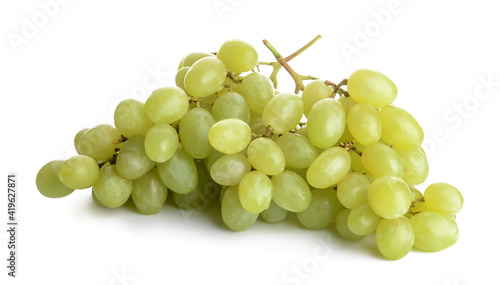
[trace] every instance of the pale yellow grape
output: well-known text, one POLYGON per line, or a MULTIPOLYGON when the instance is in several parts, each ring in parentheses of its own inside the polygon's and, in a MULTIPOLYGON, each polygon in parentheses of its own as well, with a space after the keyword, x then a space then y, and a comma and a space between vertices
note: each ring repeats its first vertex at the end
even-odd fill
POLYGON ((357 172, 352 172, 348 174, 343 180, 339 182, 337 189, 337 195, 340 202, 344 207, 351 209, 360 204, 368 202, 368 190, 370 186, 370 182, 368 178, 362 174, 357 172))
POLYGON ((276 139, 276 143, 280 148, 284 154, 286 165, 287 167, 300 169, 309 167, 314 160, 318 154, 315 146, 305 137, 299 134, 287 133, 276 139))
POLYGON ((397 98, 397 89, 395 85, 391 80, 381 73, 376 71, 365 69, 359 69, 352 73, 348 80, 347 90, 350 96, 355 100, 359 102, 364 102, 372 105, 378 108, 391 104, 397 98))
POLYGON ((375 179, 371 184, 368 190, 368 201, 370 206, 377 215, 387 219, 394 219, 403 216, 408 210, 412 202, 411 192, 405 182, 399 178, 391 176, 382 176, 375 179))
POLYGON ((217 122, 218 121, 228 118, 236 118, 241 120, 250 125, 250 110, 244 98, 239 94, 235 92, 227 92, 218 96, 213 105, 212 110, 212 114, 217 122))
MULTIPOLYGON (((351 162, 352 170, 358 172, 363 173, 367 173, 367 171, 365 167, 364 167, 361 159, 361 155, 360 155, 354 151, 351 151, 349 154, 351 158, 351 162)), ((353 145, 358 151, 363 152, 366 147, 366 146, 363 145, 357 142, 356 141, 353 145)))
POLYGON ((114 122, 115 126, 119 133, 128 138, 129 138, 135 135, 140 135, 145 136, 149 129, 153 124, 146 115, 144 108, 144 103, 138 101, 133 99, 126 99, 119 103, 115 110, 114 117, 114 122))
POLYGON ((419 249, 432 252, 441 250, 455 244, 459 237, 459 229, 456 223, 442 214, 431 211, 427 211, 417 214, 410 220, 414 231, 415 239, 414 246, 419 249))
POLYGON ((269 207, 272 197, 273 190, 273 186, 271 181, 269 177, 265 174, 261 172, 257 171, 253 171, 244 175, 239 185, 239 195, 240 201, 244 209, 251 213, 260 213, 269 207))
POLYGON ((380 139, 382 132, 382 127, 380 118, 378 113, 376 109, 371 105, 367 103, 359 103, 352 107, 347 117, 347 125, 350 132, 355 139, 360 143, 367 146, 377 143, 380 139))
POLYGON ((185 76, 189 69, 189 67, 182 67, 182 68, 178 70, 176 74, 175 79, 176 86, 182 89, 182 90, 186 91, 184 83, 185 76))
POLYGON ((60 166, 58 171, 58 175, 59 179, 63 184, 69 188, 76 189, 83 189, 91 187, 97 180, 99 176, 99 167, 96 161, 92 158, 88 156, 84 155, 78 155, 70 158, 64 161, 60 166))
POLYGON ((155 162, 160 163, 165 162, 173 156, 177 149, 179 142, 179 138, 177 133, 175 129, 169 124, 159 123, 150 128, 145 137, 144 145, 146 154, 149 158, 155 162))
POLYGON ((273 186, 273 195, 272 199, 277 205, 286 210, 292 212, 300 212, 306 210, 310 203, 312 194, 306 181, 297 174, 289 170, 284 170, 283 172, 272 177, 271 179, 273 186))
POLYGON ((378 143, 367 147, 363 150, 362 158, 361 156, 362 163, 369 173, 373 175, 375 178, 386 175, 390 175, 399 178, 403 176, 404 167, 400 157, 398 155, 394 149, 382 144, 378 143))
MULTIPOLYGON (((351 108, 355 105, 359 103, 350 97, 341 96, 338 100, 342 105, 344 108, 346 116, 346 121, 347 123, 347 118, 351 108)), ((346 126, 342 135, 339 140, 341 142, 347 142, 354 141, 354 138, 349 129, 346 124, 346 126)))
POLYGON ((184 84, 186 92, 192 96, 197 97, 206 97, 216 92, 222 87, 225 80, 227 72, 223 62, 215 57, 205 57, 195 62, 190 68, 185 75, 184 84))
POLYGON ((59 198, 64 197, 72 193, 74 189, 68 187, 61 182, 58 175, 59 167, 63 164, 63 160, 55 160, 46 164, 41 168, 37 174, 36 179, 36 185, 39 192, 46 197, 53 198, 59 198))
POLYGON ((355 241, 362 239, 364 236, 357 235, 353 233, 352 232, 349 228, 347 223, 348 217, 350 213, 351 209, 343 209, 336 215, 335 220, 335 227, 340 235, 346 239, 348 240, 355 241))
POLYGON ((297 129, 299 130, 295 131, 297 132, 295 133, 303 136, 308 139, 309 139, 308 137, 307 126, 303 126, 297 129))
POLYGON ((351 209, 349 215, 347 219, 347 224, 350 231, 354 234, 360 236, 365 236, 374 232, 382 218, 373 211, 368 203, 363 203, 351 209))
POLYGON ((285 220, 288 214, 288 211, 282 208, 275 203, 275 202, 271 201, 269 208, 260 213, 260 217, 266 222, 271 224, 275 224, 285 220))
POLYGON ((403 163, 404 169, 402 179, 409 185, 418 185, 422 183, 427 179, 429 172, 429 165, 426 157, 424 153, 420 149, 408 150, 404 150, 394 147, 393 149, 397 152, 403 163))
POLYGON ((343 106, 336 100, 331 98, 327 98, 321 100, 314 104, 310 111, 308 118, 307 125, 308 136, 311 142, 318 148, 330 148, 338 142, 344 131, 346 124, 346 115, 343 106))
POLYGON ((458 213, 462 209, 464 201, 463 197, 458 189, 449 184, 440 182, 441 183, 434 183, 428 186, 424 192, 424 198, 427 206, 429 210, 437 212, 444 214, 454 214, 458 213))
POLYGON ((116 162, 116 168, 119 174, 124 178, 130 180, 134 180, 142 176, 155 166, 155 162, 150 159, 146 153, 145 148, 145 138, 142 136, 133 136, 126 141, 123 146, 120 150, 117 157, 116 162))
POLYGON ((210 172, 212 165, 220 158, 227 155, 214 149, 206 159, 204 159, 204 162, 207 170, 210 172))
POLYGON ((303 101, 304 105, 304 115, 307 117, 313 105, 318 101, 322 99, 330 97, 333 93, 332 87, 325 84, 323 80, 316 79, 312 81, 306 85, 302 93, 301 97, 303 101))
POLYGON ((216 57, 213 54, 204 52, 194 52, 185 56, 182 61, 182 67, 190 67, 197 61, 202 58, 209 57, 216 57))
POLYGON ((304 106, 302 100, 295 93, 280 93, 280 94, 271 99, 265 107, 262 116, 265 127, 271 126, 273 133, 279 134, 283 134, 296 128, 297 125, 300 121, 303 115, 304 106))
POLYGON ((210 112, 201 108, 196 108, 188 111, 181 120, 179 126, 179 136, 185 151, 195 159, 202 159, 207 158, 213 149, 214 148, 210 145, 208 133, 210 129, 215 122, 214 118, 210 112))
POLYGON ((81 152, 78 145, 79 143, 79 141, 83 134, 87 132, 89 130, 88 128, 84 128, 77 133, 74 138, 74 145, 75 149, 79 155, 81 152))
POLYGON ((325 189, 314 189, 310 192, 312 193, 311 201, 308 208, 301 212, 297 213, 297 217, 301 224, 305 227, 309 229, 324 229, 334 224, 336 215, 344 208, 340 203, 337 197, 337 194, 335 190, 331 188, 325 189))
POLYGON ((125 203, 129 199, 133 186, 133 182, 125 179, 120 176, 116 170, 116 165, 108 165, 103 167, 100 171, 98 180, 94 183, 93 188, 93 192, 97 200, 103 205, 110 208, 115 208, 119 207, 125 203))
POLYGON ((266 76, 262 74, 255 72, 247 75, 243 78, 242 82, 235 91, 240 94, 244 97, 251 111, 256 112, 254 113, 262 114, 267 104, 275 95, 273 84, 270 79, 266 76))
POLYGON ((412 202, 422 198, 423 196, 423 194, 417 189, 413 186, 411 185, 409 185, 409 187, 412 199, 412 202))
POLYGON ((167 188, 161 180, 155 167, 147 173, 141 177, 133 181, 133 185, 132 189, 131 196, 139 212, 143 214, 149 215, 158 213, 163 206, 166 200, 168 192, 167 188))
POLYGON ((248 160, 255 169, 268 175, 276 175, 280 173, 284 170, 286 164, 284 155, 278 144, 272 140, 268 138, 262 137, 252 140, 248 146, 247 152, 248 160))
POLYGON ((244 176, 251 171, 251 165, 248 160, 244 155, 240 154, 228 154, 220 158, 214 163, 210 169, 210 174, 213 180, 217 183, 221 185, 225 185, 229 186, 238 185, 244 176))
POLYGON ((149 98, 146 101, 144 107, 144 111, 149 119, 154 123, 163 123, 170 124, 180 120, 189 109, 189 99, 185 91, 178 87, 165 87, 153 91, 149 98))
POLYGON ((246 72, 251 70, 257 65, 258 61, 258 56, 257 52, 253 46, 246 42, 242 40, 235 39, 231 39, 223 43, 218 52, 217 57, 224 62, 225 66, 230 70, 235 73, 239 73, 246 72))
POLYGON ((379 110, 379 114, 382 122, 382 134, 381 138, 386 142, 398 148, 405 150, 412 150, 421 146, 424 138, 424 134, 422 128, 413 116, 401 108, 393 106, 387 106, 379 110))
POLYGON ((157 164, 158 173, 161 180, 168 188, 174 192, 181 194, 185 194, 194 190, 198 182, 198 172, 193 158, 182 149, 178 149, 168 161, 157 164))
POLYGON ((99 162, 107 161, 108 159, 112 158, 115 153, 115 148, 119 148, 120 146, 121 135, 113 126, 105 124, 101 124, 90 129, 81 136, 78 145, 78 149, 80 154, 88 156, 94 159, 99 162))
POLYGON ((387 258, 393 260, 400 259, 408 254, 412 248, 415 239, 412 226, 409 219, 405 217, 401 217, 396 219, 382 219, 378 225, 376 231, 376 240, 377 246, 382 255, 387 258))
POLYGON ((221 204, 221 212, 223 221, 230 230, 237 231, 241 231, 246 229, 253 225, 258 218, 259 214, 254 214, 247 211, 242 207, 239 197, 238 190, 238 186, 230 186, 225 192, 221 204))
POLYGON ((350 170, 351 166, 351 160, 349 154, 345 149, 338 147, 333 147, 326 150, 316 157, 314 161, 311 164, 307 171, 307 181, 312 187, 322 189, 331 187, 341 181, 347 174, 350 170))
POLYGON ((210 129, 208 135, 210 144, 217 150, 223 153, 228 154, 234 154, 239 152, 246 148, 250 142, 251 138, 251 130, 249 126, 244 122, 238 119, 233 118, 229 118, 216 122, 210 129))

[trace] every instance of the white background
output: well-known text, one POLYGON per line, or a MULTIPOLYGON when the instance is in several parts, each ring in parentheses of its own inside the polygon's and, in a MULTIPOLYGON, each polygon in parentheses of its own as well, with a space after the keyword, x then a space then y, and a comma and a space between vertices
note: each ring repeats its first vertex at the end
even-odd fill
MULTIPOLYGON (((192 1, 66 1, 3 1, 0 5, 0 24, 1 168, 0 175, 16 172, 19 180, 18 210, 19 230, 18 279, 6 277, 7 236, 3 226, 0 235, 0 279, 10 284, 295 284, 434 284, 438 285, 493 284, 498 281, 498 203, 500 199, 498 181, 500 102, 500 57, 498 5, 495 1, 412 1, 408 0, 332 1, 207 0, 192 1), (285 57, 318 34, 324 38, 289 64, 299 72, 338 82, 358 68, 369 68, 381 71, 397 83, 399 94, 395 104, 408 110, 419 120, 426 134, 426 146, 432 174, 420 190, 434 181, 450 182, 462 191, 466 204, 457 219, 462 235, 454 246, 438 253, 412 252, 400 261, 385 261, 376 251, 373 237, 358 243, 343 241, 333 230, 309 231, 302 229, 293 215, 281 225, 268 225, 260 220, 246 232, 234 233, 224 228, 215 202, 201 211, 182 213, 169 202, 156 216, 143 216, 127 207, 111 210, 94 205, 88 190, 77 191, 64 199, 48 199, 39 194, 35 186, 35 176, 40 167, 50 160, 67 158, 75 154, 72 148, 74 134, 81 129, 103 123, 112 123, 113 109, 120 100, 131 97, 144 101, 145 95, 160 86, 172 85, 178 63, 185 54, 195 51, 215 51, 228 38, 242 38, 258 48, 261 61, 274 59, 260 42, 267 38, 285 57), (45 8, 43 3, 56 3, 45 8), (351 54, 342 49, 349 46, 351 54), (294 267, 301 272, 293 275, 294 267)), ((282 70, 280 91, 292 91, 291 79, 282 70)), ((0 220, 6 220, 6 191, 1 191, 0 220)), ((262 72, 271 72, 267 67, 261 67, 262 72)))

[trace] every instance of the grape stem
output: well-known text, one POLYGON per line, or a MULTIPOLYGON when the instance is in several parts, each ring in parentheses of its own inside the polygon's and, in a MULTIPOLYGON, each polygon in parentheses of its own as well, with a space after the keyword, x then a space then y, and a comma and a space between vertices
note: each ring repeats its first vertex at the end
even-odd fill
POLYGON ((235 74, 228 69, 227 72, 227 74, 232 81, 236 83, 241 83, 242 81, 242 79, 237 77, 235 74))
POLYGON ((333 91, 331 96, 329 97, 331 98, 335 98, 337 94, 339 94, 345 97, 350 97, 349 93, 340 87, 345 86, 346 86, 348 82, 348 79, 344 79, 338 84, 336 84, 332 82, 327 80, 324 82, 326 85, 333 86, 333 91))
POLYGON ((353 145, 353 142, 349 142, 345 143, 343 142, 339 142, 339 146, 344 148, 345 149, 349 152, 353 151, 354 152, 360 156, 362 156, 363 152, 358 149, 358 148, 353 145))
POLYGON ((413 201, 408 211, 411 215, 415 215, 420 212, 414 212, 413 213, 412 208, 415 208, 417 203, 420 203, 425 201, 424 197, 422 197, 418 199, 414 201, 413 201))

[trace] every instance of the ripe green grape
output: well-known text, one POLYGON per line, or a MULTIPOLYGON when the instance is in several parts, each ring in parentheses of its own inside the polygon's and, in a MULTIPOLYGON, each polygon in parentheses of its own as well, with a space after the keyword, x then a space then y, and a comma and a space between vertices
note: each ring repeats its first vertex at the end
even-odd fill
POLYGON ((359 103, 351 108, 347 117, 347 125, 350 132, 355 139, 360 143, 367 146, 377 143, 380 139, 382 132, 382 127, 380 118, 378 113, 376 109, 371 105, 367 103, 359 103))
POLYGON ((234 154, 239 152, 246 148, 250 142, 251 138, 251 130, 249 126, 244 122, 238 119, 233 118, 229 118, 216 122, 210 129, 208 134, 210 145, 211 143, 212 147, 221 152, 227 154, 234 154))
POLYGON ((96 161, 92 158, 88 156, 84 155, 78 155, 70 158, 64 161, 60 166, 58 172, 58 176, 60 181, 66 186, 73 189, 83 189, 91 187, 97 180, 99 176, 99 167, 96 161))
POLYGON ((78 149, 81 154, 91 157, 97 161, 102 162, 112 158, 115 153, 115 148, 120 147, 119 142, 121 139, 121 135, 112 125, 102 124, 97 126, 90 129, 82 135, 78 143, 78 149))
POLYGON ((402 150, 398 148, 393 148, 397 153, 401 159, 404 167, 404 170, 402 178, 408 185, 418 185, 422 183, 427 179, 429 172, 429 165, 426 157, 424 153, 420 149, 408 150, 402 150))
POLYGON ((310 110, 315 103, 322 99, 330 97, 333 93, 332 87, 325 84, 323 80, 314 80, 307 84, 304 89, 301 97, 303 101, 304 105, 304 114, 307 118, 310 110))
POLYGON ((391 104, 397 98, 397 89, 395 85, 391 80, 381 73, 379 72, 366 69, 361 69, 352 73, 348 80, 347 90, 350 96, 355 100, 359 102, 364 102, 372 105, 378 108, 391 104))
POLYGON ((168 161, 157 164, 158 173, 161 180, 168 188, 174 192, 181 194, 185 194, 194 190, 198 182, 198 172, 193 158, 182 149, 178 149, 168 161))
POLYGON ((356 172, 352 172, 348 174, 343 180, 339 182, 337 190, 337 195, 340 202, 344 207, 351 209, 360 204, 368 202, 368 190, 370 186, 370 182, 368 178, 364 175, 360 173, 356 172))
POLYGON ((382 219, 378 225, 376 231, 376 240, 377 246, 382 255, 389 259, 395 260, 400 259, 408 254, 412 248, 415 239, 411 223, 409 219, 405 217, 401 217, 396 219, 382 219))
POLYGON ((221 185, 231 186, 239 184, 241 180, 245 175, 251 171, 251 165, 246 156, 239 154, 228 154, 220 158, 214 163, 210 169, 210 174, 213 180, 217 183, 221 185))
POLYGON ((205 57, 200 59, 193 64, 185 75, 184 84, 187 93, 195 97, 206 97, 216 92, 222 87, 225 80, 227 72, 224 63, 216 57, 205 57))
POLYGON ((235 92, 228 92, 218 96, 213 105, 212 110, 212 114, 217 122, 218 121, 228 118, 234 118, 239 119, 248 124, 250 124, 250 110, 248 105, 244 98, 239 94, 235 92))
POLYGON ((348 240, 355 241, 362 239, 364 236, 357 235, 352 232, 349 228, 347 222, 349 215, 351 211, 350 209, 343 209, 336 215, 335 220, 335 227, 340 235, 346 239, 348 240))
POLYGON ((257 65, 258 61, 258 56, 257 52, 253 46, 246 42, 241 40, 232 39, 223 43, 218 52, 217 56, 225 65, 228 69, 235 73, 241 73, 249 71, 253 69, 257 65))
POLYGON ((133 185, 132 189, 131 196, 139 212, 143 214, 149 215, 158 213, 163 206, 167 198, 168 190, 165 185, 161 180, 155 167, 147 173, 141 177, 133 181, 133 185))
POLYGON ((258 73, 250 73, 244 77, 241 84, 238 88, 237 92, 242 95, 245 99, 251 111, 256 112, 254 113, 262 114, 267 104, 275 95, 273 84, 270 79, 266 76, 262 74, 258 73))
POLYGON ((63 160, 54 160, 44 165, 39 171, 36 177, 36 186, 40 193, 46 197, 51 198, 59 198, 64 197, 72 193, 74 189, 68 187, 61 182, 58 175, 59 168, 63 164, 63 160))
POLYGON ((275 134, 283 134, 292 130, 295 129, 303 115, 304 106, 302 100, 295 93, 280 93, 280 94, 271 99, 265 107, 264 109, 262 118, 265 126, 270 126, 275 134))
POLYGON ((126 179, 130 180, 134 180, 142 176, 155 166, 155 162, 150 159, 147 154, 145 150, 145 138, 142 136, 133 136, 126 141, 120 150, 117 157, 116 162, 116 169, 121 176, 126 179))
POLYGON ((182 67, 182 68, 178 70, 176 74, 175 79, 176 86, 182 89, 182 90, 186 91, 184 83, 185 76, 189 69, 189 67, 182 67))
POLYGON ((449 184, 440 182, 441 183, 434 183, 427 187, 424 193, 424 198, 428 209, 432 211, 438 212, 442 214, 454 214, 458 213, 462 209, 464 201, 462 196, 458 189, 449 184))
POLYGON ((344 132, 346 124, 346 117, 344 109, 341 103, 332 98, 327 98, 319 101, 313 105, 310 111, 307 124, 308 128, 308 136, 311 142, 318 148, 327 148, 331 147, 337 143, 344 132))
POLYGON ((273 190, 273 186, 271 181, 267 175, 259 171, 253 171, 245 174, 241 180, 239 187, 239 195, 240 201, 242 205, 245 210, 251 213, 260 213, 269 207, 272 197, 273 190))
POLYGON ((398 178, 391 176, 380 176, 372 182, 368 190, 368 202, 375 213, 380 216, 387 219, 394 219, 403 216, 408 210, 412 202, 411 192, 405 182, 398 178))
POLYGON ((316 157, 314 161, 311 164, 307 171, 307 181, 312 187, 322 189, 334 186, 344 178, 350 170, 351 166, 351 162, 349 154, 345 149, 338 147, 333 147, 326 150, 316 157))
POLYGON ((201 58, 210 57, 215 57, 213 54, 204 52, 194 52, 185 56, 182 61, 182 67, 190 67, 201 58))
POLYGON ((185 151, 195 159, 203 159, 208 157, 213 148, 210 144, 208 134, 210 129, 215 122, 214 118, 210 112, 201 108, 196 108, 188 111, 181 120, 179 126, 179 136, 185 151))
MULTIPOLYGON (((366 173, 368 172, 366 168, 363 165, 360 155, 354 151, 350 151, 349 154, 351 158, 351 162, 352 170, 358 172, 362 173, 366 173)), ((366 147, 358 142, 355 142, 353 145, 358 151, 363 152, 366 147)))
POLYGON ((347 224, 350 231, 354 234, 360 236, 365 236, 374 232, 382 218, 373 211, 368 203, 363 203, 351 209, 349 215, 347 219, 347 224))
POLYGON ((267 209, 260 213, 260 217, 266 222, 271 224, 275 224, 285 220, 288 214, 288 211, 282 208, 275 203, 275 202, 271 201, 269 206, 267 209))
POLYGON ((180 120, 189 109, 189 99, 185 91, 178 87, 163 87, 152 92, 152 93, 146 101, 144 107, 144 111, 149 119, 154 123, 161 123, 170 124, 180 120))
POLYGON ((145 136, 148 131, 152 126, 153 124, 148 118, 144 110, 144 103, 138 101, 133 99, 126 99, 119 103, 115 110, 114 115, 114 123, 116 128, 119 133, 128 138, 129 138, 135 135, 140 135, 145 136))
POLYGON ((210 172, 212 165, 220 158, 226 155, 226 154, 220 152, 214 149, 210 154, 204 161, 207 171, 210 172))
POLYGON ((272 200, 279 206, 287 211, 296 212, 304 211, 310 204, 312 193, 306 181, 297 174, 289 170, 284 170, 283 172, 271 178, 274 190, 272 200))
POLYGON ((367 169, 367 171, 375 177, 379 177, 385 175, 390 175, 399 178, 403 176, 404 167, 402 162, 396 151, 389 147, 380 143, 379 143, 366 147, 364 150, 361 158, 363 166, 367 169))
MULTIPOLYGON (((338 100, 342 105, 343 106, 345 111, 346 117, 347 118, 351 108, 355 105, 359 103, 350 97, 341 96, 338 100)), ((339 141, 343 142, 347 142, 354 141, 354 138, 346 124, 346 126, 342 135, 339 140, 339 141)), ((346 118, 346 122, 347 124, 347 120, 346 118)))
POLYGON ((457 225, 454 221, 439 213, 431 211, 427 211, 416 214, 412 217, 411 222, 414 231, 415 239, 414 246, 419 249, 432 252, 441 250, 454 244, 459 239, 459 230, 457 225))
POLYGON ((230 186, 225 192, 221 204, 221 212, 223 221, 230 230, 237 231, 242 231, 248 228, 253 225, 258 218, 259 214, 251 213, 245 210, 241 204, 239 197, 238 190, 238 186, 230 186))
POLYGON ((422 128, 413 116, 401 108, 393 106, 387 106, 379 110, 379 114, 382 122, 382 134, 381 138, 386 142, 398 148, 405 150, 412 150, 421 146, 424 138, 424 134, 422 128))
POLYGON ((286 164, 287 167, 300 169, 309 167, 314 160, 318 154, 316 147, 305 137, 299 134, 286 133, 281 136, 275 141, 282 151, 284 155, 286 164))
POLYGON ((282 151, 277 143, 272 140, 268 138, 260 137, 250 142, 248 146, 247 152, 248 160, 255 169, 268 175, 276 175, 280 173, 284 170, 285 166, 285 157, 282 151))
POLYGON ((339 211, 344 209, 337 198, 337 194, 335 190, 331 188, 325 189, 313 189, 311 192, 312 194, 310 203, 308 208, 301 212, 297 213, 297 217, 301 224, 305 227, 309 229, 322 229, 326 228, 330 226, 335 222, 335 218, 339 211))
POLYGON ((82 154, 80 150, 78 145, 79 143, 79 141, 83 134, 87 132, 89 130, 88 128, 84 128, 77 133, 74 138, 74 144, 75 150, 76 150, 78 154, 82 154))
POLYGON ((150 128, 145 137, 144 145, 145 147, 145 151, 148 157, 155 162, 160 163, 164 162, 168 160, 173 156, 177 149, 179 142, 179 138, 177 133, 175 129, 169 124, 159 123, 150 128))
POLYGON ((129 198, 132 191, 133 186, 133 182, 125 179, 120 176, 117 171, 115 165, 107 165, 102 167, 100 171, 98 180, 94 183, 93 188, 93 192, 97 200, 103 205, 110 208, 115 208, 120 206, 124 204, 129 198))
POLYGON ((195 161, 196 168, 198 173, 198 182, 194 190, 186 194, 181 194, 174 192, 173 195, 174 201, 178 208, 183 209, 198 209, 200 210, 205 208, 209 205, 210 199, 215 198, 219 195, 220 186, 213 181, 204 164, 202 161, 195 161))

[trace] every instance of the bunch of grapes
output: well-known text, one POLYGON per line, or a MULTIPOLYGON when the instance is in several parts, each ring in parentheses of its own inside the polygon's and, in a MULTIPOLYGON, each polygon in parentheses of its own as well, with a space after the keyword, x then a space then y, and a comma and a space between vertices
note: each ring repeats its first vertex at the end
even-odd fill
POLYGON ((423 130, 413 116, 403 109, 392 105, 398 93, 393 82, 381 73, 366 69, 358 70, 337 84, 296 73, 287 62, 316 42, 317 38, 285 59, 269 42, 263 41, 277 59, 272 62, 259 62, 256 49, 242 40, 227 40, 216 53, 193 52, 183 58, 175 78, 176 86, 156 89, 144 103, 131 99, 119 102, 114 114, 114 126, 104 124, 77 132, 74 142, 78 155, 65 160, 54 160, 42 167, 36 178, 37 189, 45 196, 54 198, 67 196, 76 189, 91 188, 95 202, 111 208, 119 207, 131 198, 140 213, 155 214, 162 208, 170 191, 176 205, 182 209, 193 209, 201 199, 220 199, 221 217, 229 229, 241 232, 254 224, 259 216, 268 223, 282 222, 289 213, 294 213, 306 229, 319 229, 334 227, 345 239, 358 240, 374 232, 380 253, 390 259, 400 259, 414 247, 426 251, 437 251, 453 245, 459 237, 455 216, 462 209, 463 197, 455 187, 445 183, 432 183, 423 194, 415 187, 425 181, 430 170, 423 147, 423 130), (296 82, 295 92, 277 92, 277 76, 283 66, 296 82), (257 72, 258 67, 268 65, 274 69, 270 77, 257 72))

